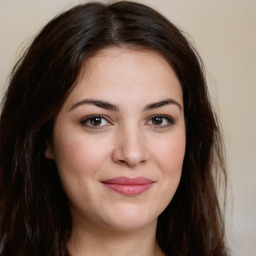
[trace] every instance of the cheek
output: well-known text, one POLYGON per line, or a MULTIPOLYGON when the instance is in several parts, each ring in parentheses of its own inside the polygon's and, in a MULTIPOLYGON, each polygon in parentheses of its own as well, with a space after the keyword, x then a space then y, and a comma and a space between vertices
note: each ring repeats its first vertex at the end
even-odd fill
POLYGON ((182 136, 173 136, 167 138, 163 141, 158 142, 160 143, 155 144, 154 159, 157 166, 160 171, 159 188, 159 193, 158 198, 162 198, 157 207, 163 212, 172 199, 179 185, 181 176, 183 163, 185 152, 185 136, 181 135, 182 136))
POLYGON ((170 137, 165 140, 166 141, 161 141, 159 144, 154 147, 155 152, 154 154, 156 158, 156 161, 162 171, 164 176, 175 175, 180 173, 182 168, 184 158, 185 150, 185 136, 180 136, 170 137))
POLYGON ((55 135, 54 147, 54 157, 58 170, 63 187, 68 197, 70 202, 78 207, 82 206, 81 200, 86 201, 90 200, 90 196, 89 192, 93 190, 92 186, 94 181, 97 180, 98 171, 103 164, 107 156, 107 149, 103 147, 99 147, 98 142, 99 142, 86 137, 87 136, 80 136, 76 133, 65 135, 64 140, 63 138, 64 134, 55 135))
POLYGON ((162 196, 163 202, 169 203, 172 199, 176 191, 180 181, 182 170, 183 163, 185 152, 185 137, 183 134, 177 135, 175 136, 170 136, 160 143, 155 148, 155 162, 157 163, 158 167, 161 171, 162 196))
POLYGON ((106 158, 107 149, 103 147, 99 147, 99 142, 89 138, 85 136, 66 136, 64 140, 60 138, 56 137, 55 150, 54 155, 55 153, 55 159, 58 166, 60 172, 68 172, 73 174, 77 174, 86 175, 93 172, 97 170, 97 166, 99 166, 101 162, 106 158))

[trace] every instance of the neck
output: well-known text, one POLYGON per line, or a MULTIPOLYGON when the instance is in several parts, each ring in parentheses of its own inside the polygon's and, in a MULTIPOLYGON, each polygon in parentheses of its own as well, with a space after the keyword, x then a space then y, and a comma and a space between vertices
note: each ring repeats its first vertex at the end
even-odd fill
POLYGON ((100 227, 87 223, 86 228, 81 225, 76 225, 73 222, 73 226, 70 238, 68 243, 68 247, 69 251, 72 256, 88 256, 86 255, 95 256, 101 255, 112 256, 126 256, 130 255, 143 256, 163 256, 164 254, 159 247, 156 241, 156 223, 152 223, 152 224, 142 228, 134 230, 116 230, 105 228, 100 227))

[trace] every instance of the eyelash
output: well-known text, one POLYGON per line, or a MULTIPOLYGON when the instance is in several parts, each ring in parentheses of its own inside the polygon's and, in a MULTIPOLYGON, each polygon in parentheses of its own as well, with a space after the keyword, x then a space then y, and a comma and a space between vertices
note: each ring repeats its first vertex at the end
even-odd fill
MULTIPOLYGON (((88 127, 94 129, 100 129, 101 127, 108 126, 112 124, 105 116, 101 115, 92 115, 88 116, 80 121, 81 126, 88 127), (99 118, 100 122, 100 124, 98 125, 94 125, 91 123, 97 119, 95 118, 99 118), (104 120, 108 123, 107 124, 101 125, 103 119, 104 120), (90 124, 87 124, 87 122, 90 122, 90 124)), ((155 127, 156 128, 165 128, 171 126, 175 124, 175 119, 168 115, 164 115, 158 114, 150 117, 146 123, 155 127), (154 118, 158 118, 162 120, 159 121, 164 121, 164 120, 168 123, 164 125, 160 124, 158 125, 153 123, 152 121, 154 118), (151 122, 151 124, 148 123, 151 122)))
POLYGON ((151 119, 151 123, 154 118, 160 118, 163 122, 163 120, 167 121, 167 124, 163 125, 159 124, 161 125, 157 125, 152 123, 152 125, 156 127, 157 128, 165 128, 171 126, 175 124, 175 119, 172 117, 168 115, 163 115, 159 114, 151 116, 147 122, 148 123, 151 119))
POLYGON ((109 124, 107 125, 111 125, 111 124, 105 116, 99 115, 92 115, 88 116, 82 120, 81 120, 80 124, 83 126, 88 127, 95 129, 98 129, 103 126, 99 125, 94 125, 91 123, 94 119, 94 122, 96 118, 99 118, 101 121, 104 120, 109 124), (89 125, 85 123, 90 122, 90 124, 89 125))

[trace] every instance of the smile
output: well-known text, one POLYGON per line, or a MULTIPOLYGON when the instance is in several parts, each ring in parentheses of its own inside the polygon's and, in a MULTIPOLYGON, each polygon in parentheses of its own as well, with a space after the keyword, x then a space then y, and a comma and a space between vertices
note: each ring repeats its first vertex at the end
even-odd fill
POLYGON ((155 182, 152 180, 142 177, 133 178, 123 177, 117 177, 119 178, 115 178, 102 181, 102 185, 103 184, 110 189, 114 191, 123 195, 130 196, 135 196, 141 194, 149 189, 155 182))

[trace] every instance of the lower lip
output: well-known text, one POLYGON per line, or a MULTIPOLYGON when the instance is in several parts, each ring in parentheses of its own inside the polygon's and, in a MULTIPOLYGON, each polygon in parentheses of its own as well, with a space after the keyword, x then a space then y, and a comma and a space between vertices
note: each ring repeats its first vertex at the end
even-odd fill
POLYGON ((153 184, 154 183, 140 184, 118 184, 102 183, 110 189, 114 191, 123 195, 130 196, 135 196, 141 194, 149 189, 153 184))

